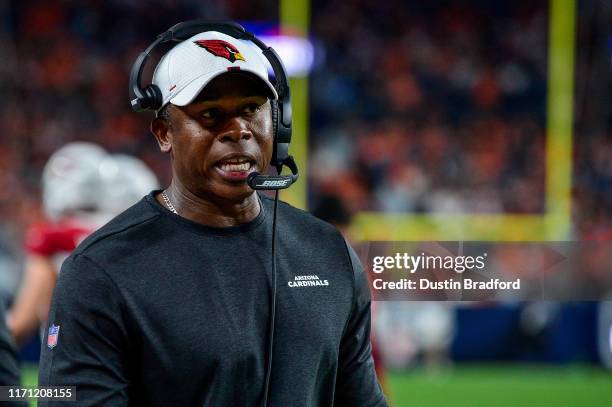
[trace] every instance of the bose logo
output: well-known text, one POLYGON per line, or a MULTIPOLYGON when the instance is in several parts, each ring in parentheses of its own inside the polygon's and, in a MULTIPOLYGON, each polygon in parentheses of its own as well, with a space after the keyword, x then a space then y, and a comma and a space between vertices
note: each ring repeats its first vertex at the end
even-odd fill
POLYGON ((266 180, 261 184, 257 186, 264 187, 268 187, 285 186, 290 180, 284 179, 286 180, 266 180))

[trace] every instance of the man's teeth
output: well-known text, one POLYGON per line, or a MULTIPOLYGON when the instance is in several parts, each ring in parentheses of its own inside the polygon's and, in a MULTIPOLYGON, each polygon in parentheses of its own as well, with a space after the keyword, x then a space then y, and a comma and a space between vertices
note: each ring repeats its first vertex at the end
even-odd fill
POLYGON ((244 171, 248 171, 251 167, 251 163, 249 162, 244 162, 246 163, 235 164, 225 163, 220 165, 220 168, 224 171, 229 172, 244 171))

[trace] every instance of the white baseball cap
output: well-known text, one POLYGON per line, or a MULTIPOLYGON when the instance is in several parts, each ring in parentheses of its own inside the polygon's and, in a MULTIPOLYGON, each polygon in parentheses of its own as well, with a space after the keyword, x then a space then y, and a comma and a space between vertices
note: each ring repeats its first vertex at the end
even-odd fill
POLYGON ((222 33, 213 31, 208 31, 194 36, 182 42, 175 46, 161 58, 153 74, 153 83, 160 88, 163 99, 162 107, 169 103, 180 106, 185 106, 192 102, 210 81, 220 75, 229 72, 247 72, 253 74, 264 82, 269 88, 275 99, 279 97, 268 76, 268 63, 260 48, 247 41, 243 41, 222 33))

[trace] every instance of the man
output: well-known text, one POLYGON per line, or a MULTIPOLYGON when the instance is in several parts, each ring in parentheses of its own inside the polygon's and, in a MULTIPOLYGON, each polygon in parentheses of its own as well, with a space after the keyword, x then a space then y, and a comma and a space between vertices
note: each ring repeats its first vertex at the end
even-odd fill
POLYGON ((40 370, 41 385, 76 385, 78 405, 221 406, 253 406, 265 404, 275 406, 386 406, 377 380, 370 352, 370 299, 365 276, 355 254, 335 228, 283 202, 278 205, 276 261, 276 314, 272 339, 269 334, 272 271, 270 255, 274 201, 251 190, 246 177, 254 171, 265 172, 274 150, 270 102, 278 95, 267 75, 267 68, 258 48, 219 32, 204 32, 185 40, 166 53, 155 70, 153 82, 162 91, 163 105, 150 126, 162 151, 171 156, 172 182, 165 191, 155 191, 88 238, 63 265, 49 317, 50 344, 43 346, 40 370), (267 373, 271 375, 268 393, 265 386, 267 373), (271 356, 266 350, 273 343, 271 356))

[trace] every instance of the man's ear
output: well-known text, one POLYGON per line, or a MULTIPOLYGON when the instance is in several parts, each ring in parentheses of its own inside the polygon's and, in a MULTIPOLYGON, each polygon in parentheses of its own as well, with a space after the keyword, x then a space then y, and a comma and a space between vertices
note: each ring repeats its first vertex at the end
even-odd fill
POLYGON ((169 122, 167 120, 155 117, 151 122, 150 126, 150 130, 155 137, 162 152, 167 153, 171 152, 172 146, 172 134, 169 122))

